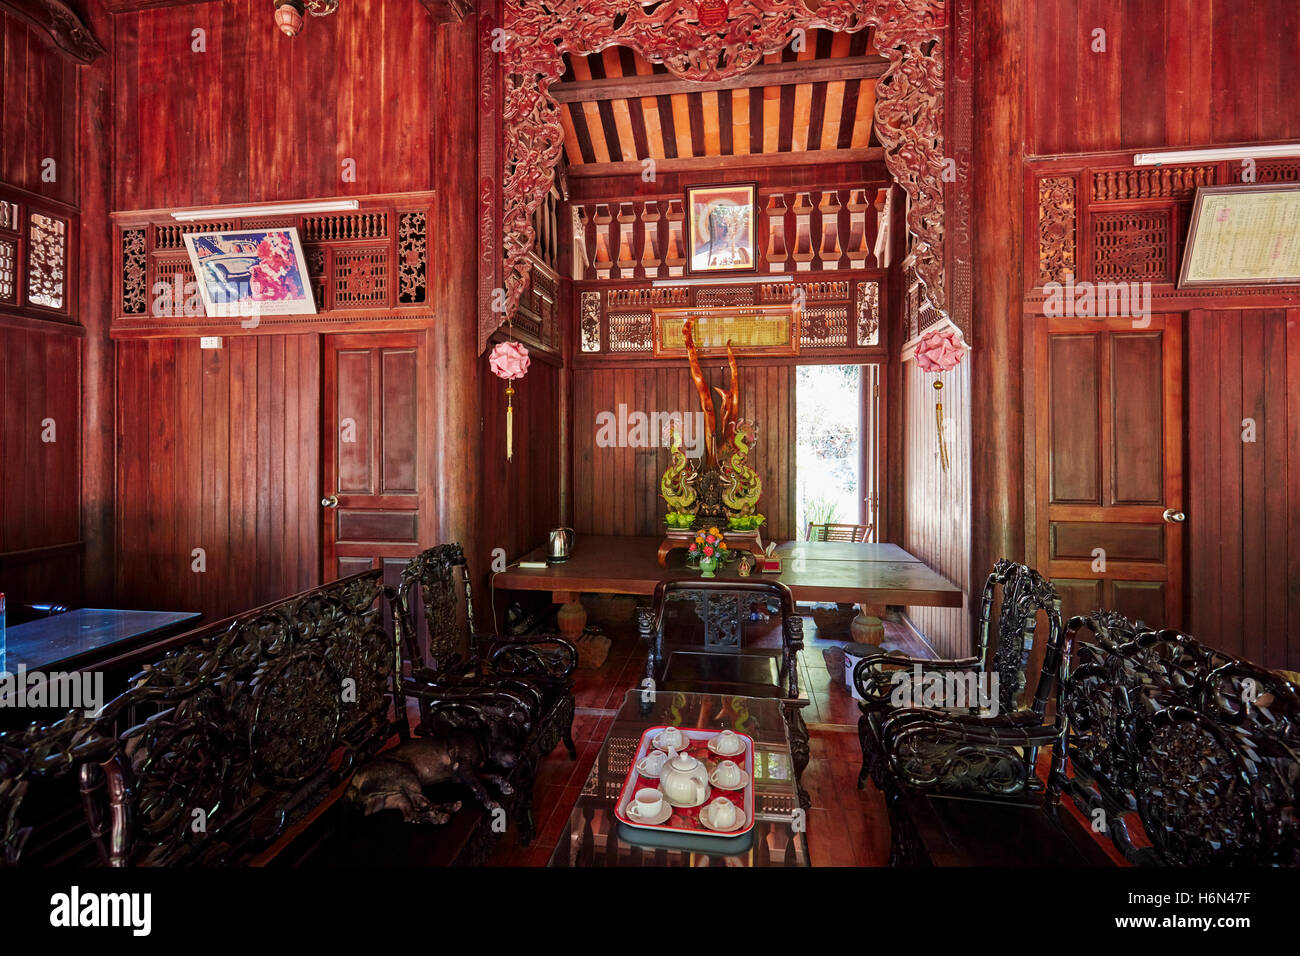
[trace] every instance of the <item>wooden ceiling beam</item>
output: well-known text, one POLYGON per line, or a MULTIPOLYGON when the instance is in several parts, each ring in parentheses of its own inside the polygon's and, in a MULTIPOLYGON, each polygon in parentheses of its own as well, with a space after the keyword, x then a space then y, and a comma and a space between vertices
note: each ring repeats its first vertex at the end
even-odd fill
POLYGON ((741 75, 717 82, 707 83, 684 80, 670 74, 640 75, 553 84, 549 93, 558 104, 626 99, 663 95, 794 85, 824 82, 880 78, 888 67, 888 60, 874 56, 836 58, 831 60, 812 60, 759 65, 741 75))
MULTIPOLYGON (((885 152, 880 147, 869 148, 795 151, 789 152, 659 159, 654 160, 656 173, 688 172, 761 166, 768 167, 810 166, 838 163, 860 163, 883 162, 885 152)), ((641 175, 644 168, 642 159, 633 161, 571 165, 566 168, 569 178, 583 178, 609 176, 641 175)))

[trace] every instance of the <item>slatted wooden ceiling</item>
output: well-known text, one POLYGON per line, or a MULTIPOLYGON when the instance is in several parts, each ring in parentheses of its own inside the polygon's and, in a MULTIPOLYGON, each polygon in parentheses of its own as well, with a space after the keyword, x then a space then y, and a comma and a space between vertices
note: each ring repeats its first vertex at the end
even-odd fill
POLYGON ((872 130, 876 80, 887 63, 876 51, 871 30, 850 35, 811 30, 798 52, 791 45, 742 76, 722 84, 695 84, 681 81, 628 48, 615 47, 590 56, 570 56, 564 79, 552 89, 560 104, 569 167, 709 157, 859 150, 877 146, 872 130))

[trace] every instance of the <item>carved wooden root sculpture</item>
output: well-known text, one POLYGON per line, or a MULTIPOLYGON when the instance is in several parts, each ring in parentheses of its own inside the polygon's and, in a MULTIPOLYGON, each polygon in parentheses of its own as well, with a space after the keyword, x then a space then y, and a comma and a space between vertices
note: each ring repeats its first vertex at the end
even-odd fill
POLYGON ((445 824, 461 807, 461 801, 436 805, 425 796, 423 788, 444 782, 457 781, 468 787, 482 806, 493 812, 501 806, 484 786, 482 780, 490 781, 502 795, 509 796, 513 793, 512 785, 498 775, 482 771, 483 751, 472 732, 459 732, 409 740, 367 762, 352 778, 346 792, 347 799, 363 808, 366 816, 388 809, 399 810, 407 823, 445 824))

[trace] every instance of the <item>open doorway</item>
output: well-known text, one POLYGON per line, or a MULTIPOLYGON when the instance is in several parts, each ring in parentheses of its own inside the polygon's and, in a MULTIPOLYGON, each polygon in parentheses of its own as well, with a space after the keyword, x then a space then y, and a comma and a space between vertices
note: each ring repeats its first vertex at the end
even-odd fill
POLYGON ((802 538, 811 524, 829 523, 870 525, 867 540, 875 541, 879 515, 879 365, 802 365, 796 371, 796 529, 802 538))

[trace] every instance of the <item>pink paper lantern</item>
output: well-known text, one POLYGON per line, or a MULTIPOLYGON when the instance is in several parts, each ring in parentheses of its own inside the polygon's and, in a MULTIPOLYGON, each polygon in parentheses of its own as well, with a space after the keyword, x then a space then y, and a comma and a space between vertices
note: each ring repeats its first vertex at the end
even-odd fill
POLYGON ((965 348, 957 331, 949 330, 930 332, 922 338, 916 349, 915 356, 918 369, 925 372, 946 372, 956 367, 964 357, 965 348))
POLYGON ((527 348, 519 342, 510 341, 496 344, 489 355, 489 365, 492 372, 499 377, 508 381, 524 377, 530 366, 530 357, 527 348))

